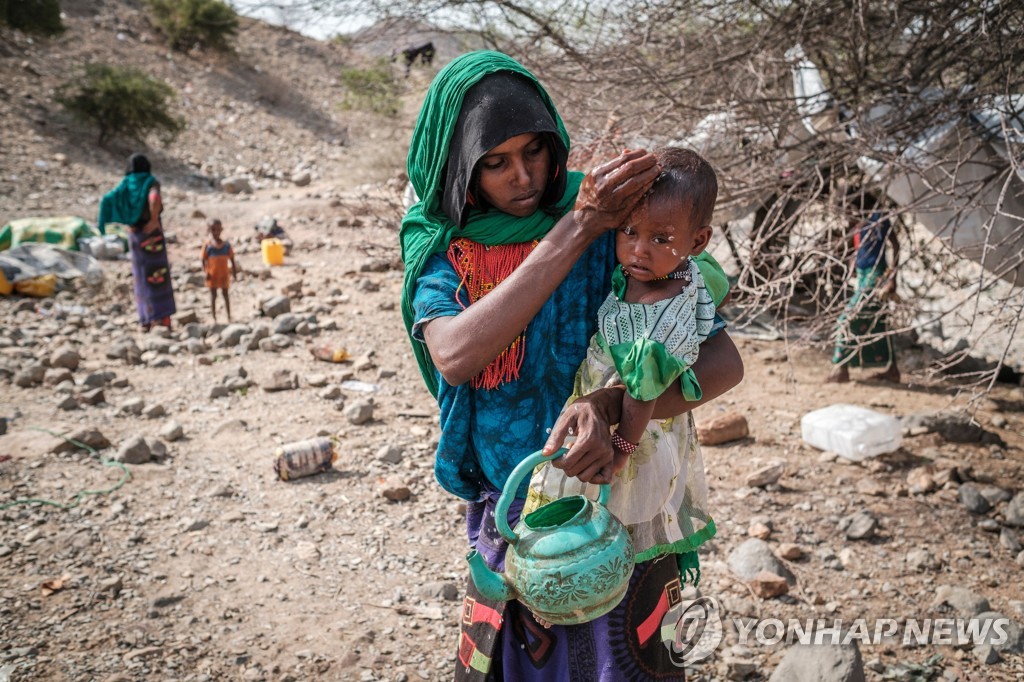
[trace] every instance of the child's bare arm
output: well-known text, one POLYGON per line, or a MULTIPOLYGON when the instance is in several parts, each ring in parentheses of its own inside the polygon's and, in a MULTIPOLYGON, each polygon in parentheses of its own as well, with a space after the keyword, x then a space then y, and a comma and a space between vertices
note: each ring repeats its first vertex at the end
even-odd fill
POLYGON ((622 415, 618 426, 616 430, 619 436, 629 443, 634 444, 638 443, 652 417, 656 400, 643 401, 633 398, 628 392, 623 395, 622 415))

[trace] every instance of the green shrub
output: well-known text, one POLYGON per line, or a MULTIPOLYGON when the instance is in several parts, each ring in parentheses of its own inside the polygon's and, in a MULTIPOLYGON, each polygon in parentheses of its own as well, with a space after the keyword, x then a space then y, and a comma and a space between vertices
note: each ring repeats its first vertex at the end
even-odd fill
POLYGON ((348 91, 341 104, 344 109, 366 111, 385 116, 395 116, 399 110, 400 83, 395 79, 391 66, 387 59, 381 58, 368 68, 346 68, 341 71, 341 82, 348 91))
POLYGON ((224 51, 231 51, 230 40, 236 35, 239 23, 237 14, 230 6, 220 0, 148 0, 156 26, 167 38, 173 49, 187 50, 196 45, 224 51))
POLYGON ((184 122, 167 112, 176 93, 172 87, 145 74, 137 69, 100 64, 86 65, 85 78, 66 83, 60 90, 57 99, 74 117, 99 127, 99 144, 103 145, 113 136, 122 136, 140 141, 151 132, 160 132, 168 143, 184 128, 184 122))
POLYGON ((53 35, 63 32, 64 28, 61 20, 59 0, 0 0, 0 20, 5 20, 11 27, 30 32, 34 32, 53 35))

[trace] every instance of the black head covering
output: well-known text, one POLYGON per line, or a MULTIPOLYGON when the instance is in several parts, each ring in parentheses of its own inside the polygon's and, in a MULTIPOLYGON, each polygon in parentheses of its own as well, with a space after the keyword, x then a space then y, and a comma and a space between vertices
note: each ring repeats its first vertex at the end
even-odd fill
POLYGON ((150 163, 145 155, 136 153, 129 158, 126 170, 126 174, 139 173, 151 173, 151 168, 150 163))
POLYGON ((568 151, 560 137, 556 122, 541 98, 537 89, 529 80, 510 72, 497 72, 484 77, 466 93, 450 143, 442 207, 447 216, 459 227, 465 225, 467 192, 473 190, 474 170, 477 163, 487 152, 511 138, 525 133, 548 133, 544 136, 552 155, 550 177, 541 203, 542 207, 560 198, 565 190, 568 151))

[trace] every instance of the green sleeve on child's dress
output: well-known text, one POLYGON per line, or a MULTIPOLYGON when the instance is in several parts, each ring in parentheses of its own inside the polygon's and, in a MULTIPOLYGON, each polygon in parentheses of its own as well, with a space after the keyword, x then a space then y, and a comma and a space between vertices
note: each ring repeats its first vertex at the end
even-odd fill
POLYGON ((704 280, 705 287, 712 298, 717 309, 729 291, 729 282, 721 266, 708 250, 706 250, 693 258, 699 269, 704 280))
POLYGON ((630 396, 637 400, 646 401, 656 399, 677 379, 682 378, 681 385, 682 391, 687 400, 698 400, 701 395, 701 389, 693 372, 686 363, 668 352, 663 344, 646 339, 638 339, 632 342, 609 346, 603 336, 598 335, 601 344, 612 358, 616 368, 630 396))

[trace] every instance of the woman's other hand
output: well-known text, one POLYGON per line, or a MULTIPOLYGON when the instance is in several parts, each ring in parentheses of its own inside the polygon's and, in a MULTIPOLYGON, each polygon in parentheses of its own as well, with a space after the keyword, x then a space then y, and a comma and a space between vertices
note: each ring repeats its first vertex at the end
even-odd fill
POLYGON ((553 465, 565 471, 566 475, 578 477, 583 482, 597 484, 610 483, 614 475, 626 465, 628 458, 617 457, 610 439, 610 425, 618 422, 624 389, 620 387, 600 389, 578 399, 564 409, 557 420, 543 449, 545 455, 550 456, 565 443, 567 438, 576 438, 564 456, 554 461, 553 465))
POLYGON ((661 171, 655 156, 643 150, 626 150, 616 158, 596 167, 583 179, 574 208, 577 213, 577 220, 586 228, 601 232, 619 227, 632 211, 638 202, 651 187, 661 171))

